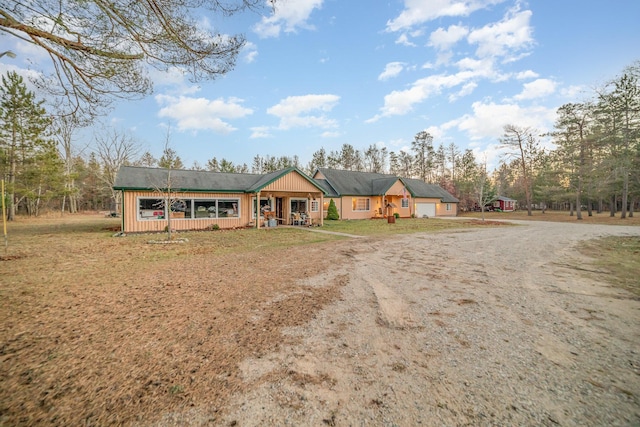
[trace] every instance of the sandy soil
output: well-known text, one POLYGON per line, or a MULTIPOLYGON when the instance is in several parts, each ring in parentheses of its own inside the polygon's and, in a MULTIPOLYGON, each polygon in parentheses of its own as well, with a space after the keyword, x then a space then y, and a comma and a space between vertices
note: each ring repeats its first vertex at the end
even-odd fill
MULTIPOLYGON (((316 314, 310 322, 285 330, 291 344, 281 346, 277 351, 245 359, 241 364, 241 377, 247 387, 232 398, 220 424, 247 426, 276 425, 350 426, 365 425, 403 426, 416 425, 640 425, 640 302, 626 292, 589 279, 580 269, 590 269, 574 248, 583 240, 609 235, 640 235, 640 228, 534 222, 524 225, 429 235, 411 235, 389 239, 356 239, 337 245, 342 260, 321 275, 304 280, 303 287, 319 288, 339 277, 345 282, 340 299, 316 314)), ((186 422, 205 425, 194 413, 166 416, 159 424, 186 422)))

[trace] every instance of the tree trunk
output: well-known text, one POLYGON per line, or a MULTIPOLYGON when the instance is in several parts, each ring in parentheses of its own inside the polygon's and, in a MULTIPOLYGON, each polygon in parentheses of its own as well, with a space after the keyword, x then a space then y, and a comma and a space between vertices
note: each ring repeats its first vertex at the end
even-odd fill
POLYGON ((574 216, 574 207, 573 202, 571 202, 569 203, 570 207, 570 216, 574 216))
POLYGON ((579 192, 576 198, 576 218, 577 220, 581 220, 583 219, 582 217, 581 204, 580 195, 579 192))
POLYGON ((69 197, 69 212, 72 213, 77 213, 78 211, 78 195, 75 190, 75 180, 71 180, 71 185, 69 197))
POLYGON ((634 209, 634 207, 636 199, 634 196, 631 196, 630 201, 629 212, 628 217, 631 218, 633 217, 634 209))
MULTIPOLYGON (((10 157, 9 187, 9 191, 8 194, 10 202, 7 219, 9 221, 14 221, 16 213, 16 202, 15 189, 16 173, 17 163, 15 149, 16 151, 15 142, 12 144, 9 155, 10 157)), ((14 132, 14 141, 15 141, 15 130, 14 132)))
POLYGON ((622 195, 622 199, 621 214, 620 218, 625 219, 627 215, 628 196, 629 180, 629 173, 628 173, 625 168, 624 173, 623 184, 622 195))
POLYGON ((616 207, 616 196, 615 194, 611 196, 610 209, 610 217, 615 217, 616 207))
POLYGON ((590 198, 587 202, 587 206, 588 216, 591 217, 593 216, 593 213, 592 202, 590 198))
POLYGON ((170 192, 169 192, 166 199, 165 204, 165 209, 167 217, 167 230, 168 240, 170 241, 172 240, 171 219, 171 199, 170 192))

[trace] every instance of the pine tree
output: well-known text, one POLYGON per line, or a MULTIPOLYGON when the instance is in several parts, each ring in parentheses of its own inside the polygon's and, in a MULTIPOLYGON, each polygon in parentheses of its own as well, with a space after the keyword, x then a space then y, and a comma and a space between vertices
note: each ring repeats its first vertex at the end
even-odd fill
POLYGON ((26 200, 26 193, 35 190, 30 187, 30 175, 37 172, 39 164, 36 158, 46 152, 51 144, 47 134, 50 129, 51 121, 42 105, 44 100, 36 101, 34 93, 28 90, 21 76, 14 72, 8 72, 6 76, 2 76, 2 84, 0 88, 0 147, 3 153, 1 158, 0 171, 8 183, 7 188, 10 201, 7 216, 8 220, 14 220, 18 204, 26 200))
POLYGON ((333 199, 331 199, 328 207, 327 214, 327 220, 337 220, 339 219, 339 215, 337 209, 337 208, 333 199))

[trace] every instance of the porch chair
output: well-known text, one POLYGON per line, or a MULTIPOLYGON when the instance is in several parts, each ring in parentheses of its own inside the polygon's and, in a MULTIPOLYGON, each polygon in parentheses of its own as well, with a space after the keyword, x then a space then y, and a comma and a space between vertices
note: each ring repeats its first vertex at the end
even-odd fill
POLYGON ((294 226, 297 225, 301 225, 302 221, 299 213, 293 213, 292 216, 292 223, 294 226))

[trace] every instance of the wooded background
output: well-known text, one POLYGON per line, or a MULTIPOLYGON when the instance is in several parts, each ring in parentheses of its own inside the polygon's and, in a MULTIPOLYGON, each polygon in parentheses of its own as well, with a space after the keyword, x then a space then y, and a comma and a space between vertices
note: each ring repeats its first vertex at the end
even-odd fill
POLYGON ((112 189, 119 166, 126 165, 261 174, 293 166, 311 175, 319 167, 394 174, 400 177, 416 178, 439 185, 460 199, 460 210, 464 211, 490 202, 498 195, 516 199, 521 209, 576 209, 578 219, 582 210, 620 212, 621 219, 631 215, 638 204, 640 191, 640 63, 636 62, 602 87, 595 89, 590 100, 562 105, 558 110, 554 130, 543 135, 537 130, 520 126, 516 123, 505 126, 500 145, 508 151, 494 171, 487 171, 485 162, 477 160, 471 149, 461 149, 456 143, 440 144, 426 131, 416 132, 410 151, 393 152, 372 144, 362 151, 347 143, 337 151, 316 150, 307 164, 301 164, 297 155, 277 157, 256 155, 249 163, 237 164, 214 155, 204 164, 184 165, 177 149, 171 148, 169 131, 162 156, 158 159, 148 152, 143 152, 133 136, 117 129, 107 128, 95 133, 89 141, 79 141, 78 136, 88 123, 71 115, 47 111, 43 100, 38 100, 19 75, 11 71, 2 76, 0 114, 0 175, 6 182, 7 219, 12 220, 17 215, 36 216, 44 212, 116 211, 119 194, 112 189), (545 150, 543 142, 550 139, 555 148, 545 150))

